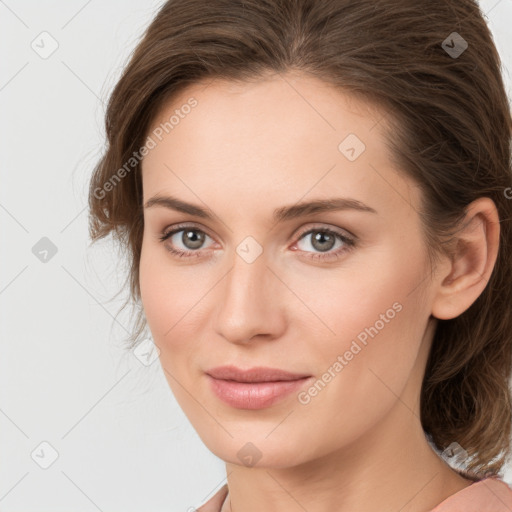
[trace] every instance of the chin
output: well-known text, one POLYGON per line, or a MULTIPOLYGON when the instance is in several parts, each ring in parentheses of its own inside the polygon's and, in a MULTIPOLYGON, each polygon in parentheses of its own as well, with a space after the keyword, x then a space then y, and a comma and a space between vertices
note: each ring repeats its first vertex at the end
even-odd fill
POLYGON ((200 435, 204 443, 210 451, 224 462, 246 467, 269 468, 284 468, 296 466, 308 460, 308 455, 304 450, 304 439, 293 438, 284 429, 281 434, 273 433, 267 438, 264 437, 272 430, 265 428, 265 432, 261 432, 254 428, 254 435, 243 428, 244 434, 236 435, 231 431, 233 439, 222 430, 221 439, 211 437, 211 431, 204 437, 200 435))

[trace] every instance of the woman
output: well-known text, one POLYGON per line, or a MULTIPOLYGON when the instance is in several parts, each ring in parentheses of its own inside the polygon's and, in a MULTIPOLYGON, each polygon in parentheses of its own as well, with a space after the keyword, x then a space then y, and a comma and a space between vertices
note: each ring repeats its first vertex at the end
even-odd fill
POLYGON ((512 231, 511 114, 500 71, 500 59, 477 3, 472 0, 399 1, 297 0, 171 0, 162 7, 139 44, 111 96, 106 119, 108 147, 90 182, 91 234, 93 241, 112 233, 129 252, 131 299, 143 303, 130 344, 135 345, 148 325, 163 369, 174 395, 206 446, 226 463, 227 483, 198 510, 205 512, 300 511, 511 511, 512 491, 499 475, 510 455, 511 403, 509 387, 512 347, 512 231))

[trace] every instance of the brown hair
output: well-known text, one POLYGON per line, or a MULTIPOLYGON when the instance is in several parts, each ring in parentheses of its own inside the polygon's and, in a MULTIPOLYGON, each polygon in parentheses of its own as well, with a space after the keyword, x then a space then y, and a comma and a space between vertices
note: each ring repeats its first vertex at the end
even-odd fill
MULTIPOLYGON (((469 203, 481 196, 491 197, 499 212, 501 232, 498 258, 487 286, 470 308, 455 319, 438 321, 421 391, 421 420, 425 432, 440 451, 456 441, 469 455, 468 470, 479 477, 498 473, 510 455, 511 413, 510 375, 512 364, 512 223, 512 204, 511 113, 502 78, 500 58, 476 0, 358 0, 171 0, 163 5, 134 52, 110 98, 106 115, 107 147, 92 176, 89 193, 91 239, 95 241, 111 233, 127 251, 132 265, 128 278, 132 302, 140 303, 139 263, 144 225, 140 161, 131 157, 144 145, 152 121, 162 105, 189 84, 213 78, 248 82, 270 73, 305 72, 382 108, 389 127, 386 138, 396 166, 420 185, 423 199, 421 215, 431 263, 449 247, 446 243, 460 224, 469 203)), ((145 328, 144 313, 140 310, 131 340, 134 344, 145 328)))

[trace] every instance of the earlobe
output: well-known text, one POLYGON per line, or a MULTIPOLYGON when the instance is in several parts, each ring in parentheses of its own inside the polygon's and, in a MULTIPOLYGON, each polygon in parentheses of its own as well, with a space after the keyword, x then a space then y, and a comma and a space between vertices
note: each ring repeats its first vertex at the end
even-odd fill
POLYGON ((434 298, 432 306, 432 316, 439 319, 451 319, 457 317, 469 308, 481 294, 485 288, 492 273, 498 253, 500 228, 499 223, 499 216, 494 202, 490 198, 484 197, 472 202, 466 209, 466 214, 461 230, 457 233, 453 251, 451 255, 451 264, 446 268, 450 269, 438 278, 437 292, 434 298))

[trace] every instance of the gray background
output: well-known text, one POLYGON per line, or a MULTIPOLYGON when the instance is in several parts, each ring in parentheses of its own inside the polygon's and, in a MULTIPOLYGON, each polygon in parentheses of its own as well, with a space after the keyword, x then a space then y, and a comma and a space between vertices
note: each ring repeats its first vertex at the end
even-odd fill
MULTIPOLYGON (((121 342, 128 326, 127 313, 114 320, 123 296, 111 301, 125 275, 115 248, 107 240, 90 249, 87 230, 87 183, 104 143, 103 115, 107 98, 124 65, 162 1, 122 0, 0 1, 1 66, 0 81, 0 120, 2 149, 0 205, 2 260, 0 267, 0 339, 1 345, 0 370, 0 511, 96 511, 184 511, 205 501, 224 481, 224 464, 206 449, 173 398, 158 362, 145 367, 132 353, 123 352, 121 342), (40 55, 54 44, 59 46, 50 56, 40 55), (59 457, 45 470, 41 466, 50 463, 53 449, 59 457)), ((512 0, 481 1, 506 69, 512 69, 512 0)), ((511 75, 505 70, 506 87, 511 98, 511 75)), ((512 468, 508 467, 504 479, 512 483, 512 468)))

